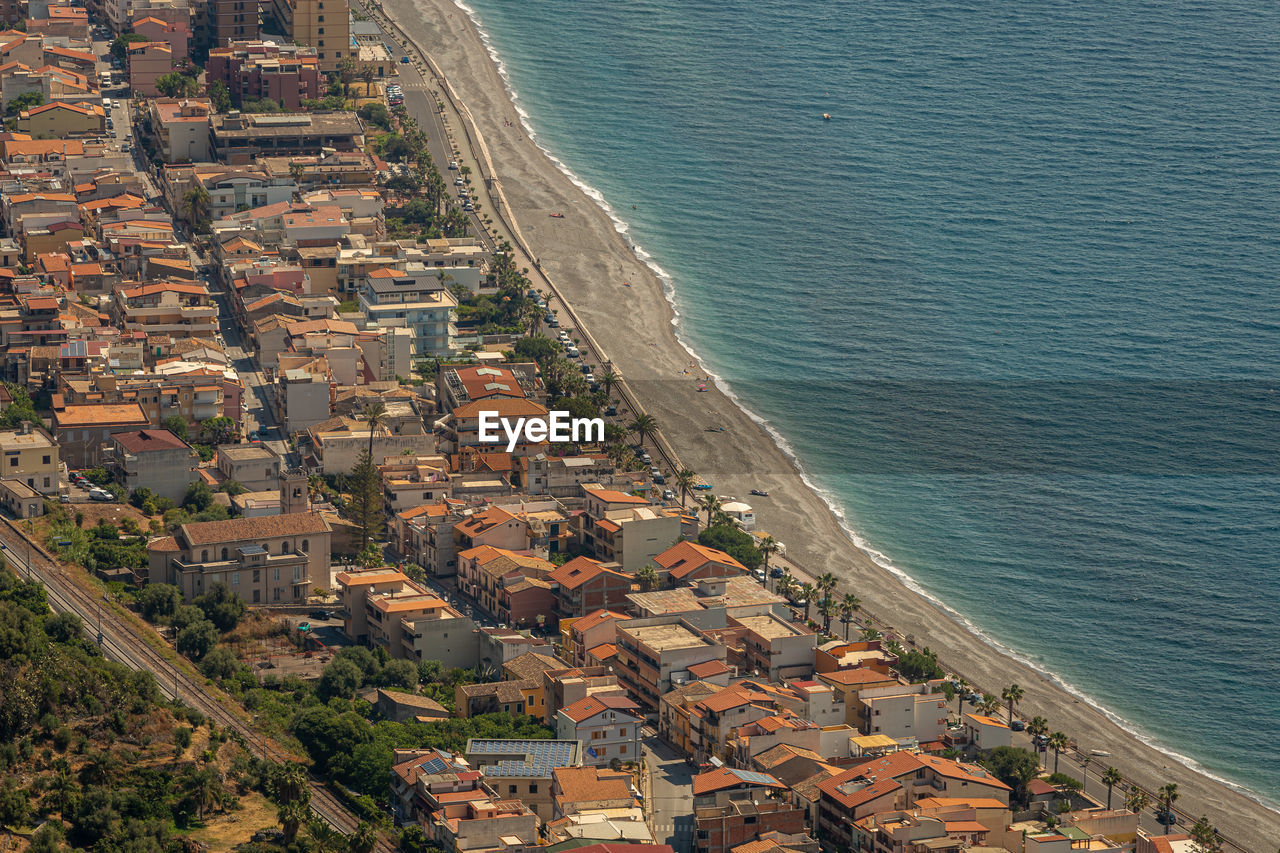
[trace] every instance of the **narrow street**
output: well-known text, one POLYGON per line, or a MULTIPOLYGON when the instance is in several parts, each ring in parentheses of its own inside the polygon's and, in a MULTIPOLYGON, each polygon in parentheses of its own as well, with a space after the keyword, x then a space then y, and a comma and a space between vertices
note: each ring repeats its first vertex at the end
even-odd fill
POLYGON ((642 749, 645 764, 647 804, 652 832, 656 842, 669 844, 678 853, 690 853, 693 848, 693 798, 692 783, 693 771, 682 756, 655 735, 645 739, 642 749))

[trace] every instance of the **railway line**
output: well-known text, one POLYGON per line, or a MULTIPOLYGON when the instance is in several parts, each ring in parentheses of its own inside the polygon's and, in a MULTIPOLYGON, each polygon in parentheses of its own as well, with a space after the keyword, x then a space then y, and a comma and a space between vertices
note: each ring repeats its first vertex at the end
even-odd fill
MULTIPOLYGON (((45 587, 49 604, 54 610, 78 615, 88 634, 97 641, 106 657, 138 670, 152 672, 161 691, 171 698, 189 705, 223 727, 237 732, 264 757, 280 762, 297 761, 296 757, 257 733, 249 720, 223 706, 196 677, 190 675, 150 645, 140 633, 124 622, 103 614, 103 601, 68 577, 66 571, 6 520, 0 531, 0 545, 10 566, 20 575, 40 581, 45 587)), ((350 835, 361 822, 323 783, 311 777, 311 807, 314 813, 340 832, 350 835)), ((398 848, 380 836, 374 853, 393 853, 398 848)))

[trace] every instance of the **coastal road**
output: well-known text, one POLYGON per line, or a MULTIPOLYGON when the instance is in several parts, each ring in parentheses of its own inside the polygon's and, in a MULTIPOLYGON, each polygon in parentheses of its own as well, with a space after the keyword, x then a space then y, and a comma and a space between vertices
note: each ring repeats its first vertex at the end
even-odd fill
POLYGON ((651 829, 656 842, 670 844, 677 853, 690 853, 693 847, 693 812, 692 771, 682 756, 657 736, 645 738, 642 748, 646 776, 647 804, 651 829))
MULTIPOLYGON (((202 678, 190 674, 148 643, 143 629, 117 618, 101 597, 73 580, 69 575, 80 570, 66 570, 47 558, 38 546, 33 547, 12 523, 0 523, 0 546, 9 565, 19 576, 40 581, 45 587, 50 606, 56 611, 73 613, 79 616, 90 639, 99 643, 105 657, 124 664, 135 670, 152 672, 162 693, 199 711, 220 725, 238 732, 263 755, 277 761, 298 761, 297 756, 289 754, 260 736, 246 719, 221 704, 204 685, 202 678)), ((321 783, 312 779, 311 809, 341 833, 351 834, 360 821, 321 783)), ((376 853, 394 853, 396 847, 379 837, 376 853)))

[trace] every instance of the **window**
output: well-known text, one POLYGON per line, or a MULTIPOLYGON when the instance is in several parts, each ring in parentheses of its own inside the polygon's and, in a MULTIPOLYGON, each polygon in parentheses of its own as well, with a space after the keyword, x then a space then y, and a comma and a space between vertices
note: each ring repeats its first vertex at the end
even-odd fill
POLYGON ((273 578, 276 582, 280 580, 280 567, 276 566, 273 570, 273 578))
POLYGON ((517 795, 517 785, 509 785, 509 795, 517 795))
POLYGON ((208 555, 208 550, 204 549, 201 553, 201 562, 207 562, 209 558, 208 555))
POLYGON ((260 583, 260 577, 261 573, 259 569, 253 569, 253 582, 255 585, 260 583))
POLYGON ((221 550, 221 560, 227 560, 229 555, 229 551, 225 546, 221 550))
POLYGON ((232 586, 238 586, 240 582, 240 573, 237 571, 231 573, 232 586))
POLYGON ((757 816, 753 815, 745 816, 744 821, 745 825, 753 825, 757 823, 757 816))
POLYGON ((600 739, 604 734, 599 730, 591 732, 591 739, 596 740, 600 739))
POLYGON ((259 590, 255 589, 253 592, 253 603, 260 603, 261 595, 259 590))
POLYGON ((627 745, 623 743, 620 747, 620 753, 625 755, 628 751, 627 745))
POLYGON ((303 539, 301 542, 301 551, 306 554, 309 550, 309 540, 303 539))
POLYGON ((529 794, 538 794, 538 787, 536 783, 531 783, 529 787, 529 794))
POLYGON ((273 592, 273 600, 279 601, 280 597, 280 588, 275 588, 273 592))
POLYGON ((51 455, 44 455, 42 458, 42 464, 46 465, 51 464, 51 455))
POLYGON ((607 752, 606 748, 602 746, 602 747, 595 748, 598 756, 606 756, 607 752))

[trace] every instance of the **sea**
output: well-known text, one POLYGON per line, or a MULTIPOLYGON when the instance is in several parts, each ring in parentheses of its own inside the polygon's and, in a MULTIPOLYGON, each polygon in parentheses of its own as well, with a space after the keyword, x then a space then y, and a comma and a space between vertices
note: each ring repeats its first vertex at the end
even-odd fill
POLYGON ((1280 4, 1243 0, 1062 0, 967 2, 948 0, 464 0, 501 67, 532 137, 606 209, 668 285, 682 340, 792 454, 864 548, 986 638, 1034 664, 1156 747, 1275 806, 1280 797, 1280 463, 1280 4))

